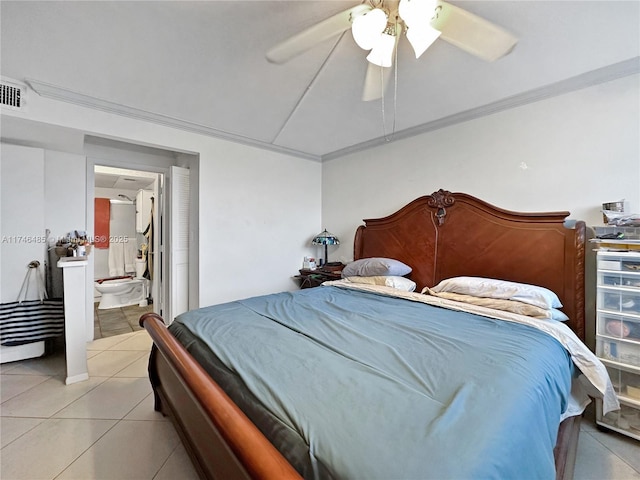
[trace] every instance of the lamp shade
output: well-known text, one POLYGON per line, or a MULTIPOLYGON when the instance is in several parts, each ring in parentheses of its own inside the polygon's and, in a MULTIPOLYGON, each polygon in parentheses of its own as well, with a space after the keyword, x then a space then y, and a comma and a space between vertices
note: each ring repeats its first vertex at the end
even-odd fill
POLYGON ((387 25, 387 15, 380 9, 376 8, 354 19, 352 25, 352 34, 355 41, 361 49, 368 50, 373 48, 379 37, 387 25))
POLYGON ((413 26, 422 25, 431 21, 434 16, 437 5, 437 0, 401 0, 398 7, 398 13, 406 25, 410 28, 413 26))
POLYGON ((339 245, 339 239, 333 234, 329 232, 325 229, 324 231, 314 237, 312 241, 312 245, 339 245))
POLYGON ((393 63, 393 55, 395 48, 397 36, 396 25, 388 23, 383 33, 379 35, 378 39, 367 57, 369 62, 382 67, 391 67, 393 63))
POLYGON ((399 14, 407 27, 407 37, 414 50, 416 58, 419 58, 440 35, 442 33, 431 26, 431 22, 434 17, 437 5, 436 0, 401 0, 398 9, 399 14))
POLYGON ((441 34, 441 32, 431 27, 429 23, 427 22, 421 25, 419 24, 409 27, 406 36, 414 50, 416 58, 418 58, 429 48, 441 34))

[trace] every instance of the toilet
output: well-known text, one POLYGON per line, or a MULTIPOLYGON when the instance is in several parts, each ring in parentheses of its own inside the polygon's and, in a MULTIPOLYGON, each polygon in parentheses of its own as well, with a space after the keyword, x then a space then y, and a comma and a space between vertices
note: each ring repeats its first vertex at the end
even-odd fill
POLYGON ((102 295, 97 309, 107 309, 139 304, 145 299, 144 292, 144 279, 135 279, 130 277, 128 278, 105 279, 100 282, 96 281, 94 285, 96 290, 102 295))
POLYGON ((136 278, 130 277, 124 277, 118 278, 97 280, 94 284, 95 289, 102 295, 97 309, 107 309, 134 305, 147 306, 147 280, 143 277, 146 267, 146 262, 142 259, 136 259, 136 278))

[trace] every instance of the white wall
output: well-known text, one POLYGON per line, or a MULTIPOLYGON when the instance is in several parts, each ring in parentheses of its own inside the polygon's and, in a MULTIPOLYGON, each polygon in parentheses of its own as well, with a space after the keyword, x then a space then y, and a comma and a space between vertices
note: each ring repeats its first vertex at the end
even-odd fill
MULTIPOLYGON (((39 97, 30 90, 28 111, 23 113, 7 111, 2 116, 11 116, 82 131, 88 134, 180 152, 192 153, 199 156, 200 199, 199 206, 199 305, 207 305, 253 295, 296 289, 297 285, 291 278, 301 266, 303 257, 314 252, 309 243, 312 235, 320 231, 321 194, 320 183, 322 164, 209 137, 39 97)), ((59 184, 61 190, 68 188, 69 184, 59 184)), ((85 189, 86 182, 76 187, 85 189)))
MULTIPOLYGON (((2 219, 0 231, 3 237, 2 249, 2 259, 0 263, 0 301, 15 301, 26 271, 26 264, 32 260, 39 260, 41 264, 40 272, 48 287, 48 294, 52 297, 62 297, 62 271, 56 265, 58 258, 54 251, 46 252, 56 240, 74 230, 85 230, 84 180, 85 158, 78 155, 10 144, 2 143, 1 167, 2 173, 2 219), (20 241, 12 241, 16 236, 20 241)), ((34 281, 29 290, 29 298, 37 298, 37 286, 34 281)))
MULTIPOLYGON (((352 258, 353 232, 362 219, 388 215, 412 199, 441 188, 471 193, 496 205, 510 210, 571 210, 573 218, 581 218, 592 224, 600 222, 599 204, 624 197, 634 211, 640 210, 639 114, 638 75, 594 87, 489 116, 321 164, 166 127, 39 97, 31 91, 28 113, 3 112, 3 116, 13 116, 77 130, 92 135, 198 155, 200 160, 199 241, 199 305, 207 305, 242 297, 297 288, 291 277, 301 265, 303 256, 317 254, 309 244, 312 236, 326 227, 341 238, 340 250, 330 252, 331 260, 352 258)), ((74 178, 73 183, 61 179, 57 184, 58 192, 84 190, 86 183, 74 178)))
POLYGON ((640 117, 639 74, 463 123, 327 162, 323 166, 323 224, 341 239, 340 250, 332 256, 351 260, 353 236, 362 219, 389 215, 413 199, 440 189, 469 193, 501 208, 518 211, 571 211, 571 218, 585 220, 588 225, 602 225, 601 203, 625 198, 630 211, 640 213, 640 117))
POLYGON ((86 230, 84 199, 86 195, 85 176, 85 158, 80 155, 49 150, 45 150, 45 206, 46 228, 50 230, 52 236, 56 238, 65 236, 75 230, 86 230))
MULTIPOLYGON (((76 230, 86 230, 85 197, 86 199, 85 176, 85 158, 81 155, 49 150, 45 150, 44 176, 45 208, 45 226, 50 232, 49 240, 50 244, 76 230)), ((63 276, 62 269, 56 267, 58 258, 55 252, 50 252, 48 257, 51 267, 49 272, 50 276, 50 294, 54 297, 63 297, 63 276)), ((92 325, 90 331, 94 331, 92 325)))
MULTIPOLYGON (((0 238, 0 303, 17 301, 30 261, 35 260, 40 262, 39 273, 44 280, 46 242, 45 227, 45 214, 44 153, 42 149, 0 144, 0 205, 0 238)), ((30 280, 24 287, 29 292, 20 299, 37 299, 39 295, 37 277, 30 273, 30 280)))

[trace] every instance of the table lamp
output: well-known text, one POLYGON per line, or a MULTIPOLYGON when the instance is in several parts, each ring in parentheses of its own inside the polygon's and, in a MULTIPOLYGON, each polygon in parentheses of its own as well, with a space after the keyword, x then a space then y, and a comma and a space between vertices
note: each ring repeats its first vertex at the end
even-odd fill
POLYGON ((339 245, 339 240, 334 234, 330 233, 325 229, 324 231, 314 237, 312 241, 312 245, 324 245, 324 258, 321 264, 322 265, 326 264, 328 259, 328 245, 339 245))

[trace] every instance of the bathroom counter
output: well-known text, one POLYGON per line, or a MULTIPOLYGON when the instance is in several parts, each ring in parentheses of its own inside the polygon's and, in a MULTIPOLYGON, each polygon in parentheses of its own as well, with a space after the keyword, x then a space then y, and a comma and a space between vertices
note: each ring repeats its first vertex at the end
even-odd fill
POLYGON ((88 260, 86 256, 82 257, 62 257, 58 260, 57 265, 58 267, 63 268, 71 266, 85 266, 88 264, 88 260))

